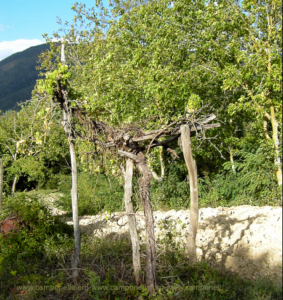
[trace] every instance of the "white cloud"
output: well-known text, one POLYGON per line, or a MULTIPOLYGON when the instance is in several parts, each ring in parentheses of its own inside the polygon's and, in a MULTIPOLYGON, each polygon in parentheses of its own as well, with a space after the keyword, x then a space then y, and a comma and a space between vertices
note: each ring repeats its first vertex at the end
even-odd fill
MULTIPOLYGON (((0 42, 0 60, 1 60, 13 54, 14 53, 22 51, 30 47, 45 43, 42 41, 38 39, 26 40, 28 39, 17 39, 19 40, 10 41, 6 41, 0 42)), ((1 30, 1 26, 0 28, 1 30)))

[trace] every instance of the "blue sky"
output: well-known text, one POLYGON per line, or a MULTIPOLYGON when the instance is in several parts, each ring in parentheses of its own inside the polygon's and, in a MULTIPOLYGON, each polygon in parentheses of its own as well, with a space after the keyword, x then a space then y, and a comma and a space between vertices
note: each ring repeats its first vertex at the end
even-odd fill
MULTIPOLYGON (((0 0, 0 60, 4 59, 12 54, 26 49, 45 42, 41 35, 46 32, 49 36, 60 27, 57 23, 57 15, 63 21, 67 21, 71 22, 75 13, 70 9, 75 2, 81 2, 85 4, 87 8, 95 7, 95 0, 84 0, 80 1, 72 0, 0 0)), ((102 0, 108 6, 108 0, 102 0)))

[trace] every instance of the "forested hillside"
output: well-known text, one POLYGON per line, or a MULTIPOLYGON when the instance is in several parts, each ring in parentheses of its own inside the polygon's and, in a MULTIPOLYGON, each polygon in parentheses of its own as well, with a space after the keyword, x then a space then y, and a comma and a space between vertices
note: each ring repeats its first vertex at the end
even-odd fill
POLYGON ((5 111, 11 109, 18 109, 17 104, 31 99, 31 93, 38 78, 39 71, 35 69, 38 64, 38 55, 49 48, 49 46, 45 44, 36 46, 31 47, 21 52, 12 55, 0 61, 0 110, 5 111))
MULTIPOLYGON (((127 283, 138 285, 146 281, 146 287, 140 299, 149 295, 155 299, 175 299, 176 294, 159 291, 157 297, 153 296, 157 289, 156 273, 181 285, 188 279, 186 270, 169 273, 156 265, 153 210, 188 209, 198 217, 198 207, 236 206, 240 205, 275 206, 282 205, 282 67, 281 52, 282 46, 281 1, 209 1, 199 0, 195 1, 177 0, 131 1, 111 0, 111 13, 98 1, 95 9, 88 10, 84 5, 75 4, 72 8, 76 14, 73 23, 62 23, 62 28, 51 37, 44 36, 51 49, 39 56, 40 68, 45 74, 44 78, 37 81, 32 91, 32 101, 22 106, 21 110, 4 112, 0 116, 0 157, 3 162, 5 216, 11 208, 31 221, 23 205, 26 195, 22 191, 56 189, 63 193, 58 205, 73 216, 75 243, 74 253, 66 229, 50 225, 51 238, 31 240, 35 244, 44 244, 39 256, 48 253, 60 261, 65 246, 68 251, 74 281, 78 279, 80 250, 86 256, 100 249, 98 245, 89 246, 85 239, 81 245, 78 215, 94 214, 124 210, 129 216, 130 227, 135 229, 135 212, 143 209, 146 222, 146 270, 144 276, 134 261, 134 273, 127 283)), ((114 270, 102 272, 99 278, 89 265, 83 270, 93 286, 117 284, 114 270)), ((7 92, 11 85, 6 77, 21 66, 20 55, 16 65, 12 56, 0 63, 0 74, 6 81, 0 82, 7 92)), ((183 250, 171 249, 168 236, 165 259, 169 265, 183 261, 183 250)), ((180 299, 204 299, 203 294, 192 294, 184 288, 180 299)), ((231 299, 227 295, 211 292, 208 299, 231 299)), ((12 248, 4 254, 10 259, 18 252, 12 248)), ((35 196, 35 209, 46 213, 35 196)), ((235 292, 235 299, 260 299, 255 296, 246 298, 235 292)), ((8 102, 1 96, 2 109, 7 109, 8 102)), ((135 239, 138 246, 132 251, 139 254, 139 238, 135 239)), ((189 260, 193 266, 196 260, 191 254, 189 260)), ((31 50, 30 63, 37 46, 31 50)), ((199 280, 197 269, 189 269, 194 273, 199 280)), ((137 299, 135 295, 129 295, 129 299, 137 299)), ((203 284, 208 282, 203 274, 203 284)), ((21 85, 19 78, 14 84, 21 85)), ((98 298, 98 292, 91 295, 98 298)), ((122 292, 120 300, 126 297, 122 292)))

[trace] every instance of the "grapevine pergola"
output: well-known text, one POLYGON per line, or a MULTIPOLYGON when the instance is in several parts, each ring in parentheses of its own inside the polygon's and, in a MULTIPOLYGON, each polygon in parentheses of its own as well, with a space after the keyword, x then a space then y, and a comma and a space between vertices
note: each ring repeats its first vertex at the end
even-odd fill
MULTIPOLYGON (((132 243, 133 253, 133 262, 136 281, 138 284, 142 282, 140 275, 141 268, 140 261, 140 248, 135 216, 131 199, 132 195, 132 187, 133 169, 134 164, 142 176, 139 181, 139 186, 140 194, 144 210, 144 215, 146 226, 146 282, 149 293, 154 294, 156 283, 156 264, 154 226, 154 222, 150 194, 150 185, 152 177, 152 172, 148 166, 146 157, 150 149, 161 146, 176 157, 177 153, 167 145, 176 140, 184 154, 185 161, 187 166, 190 180, 191 212, 190 221, 190 225, 188 233, 188 251, 190 262, 195 264, 196 260, 196 237, 198 222, 198 198, 197 167, 192 155, 191 142, 191 132, 200 133, 205 140, 205 130, 219 127, 220 123, 209 123, 217 118, 214 114, 197 116, 199 114, 190 114, 175 121, 164 128, 150 131, 145 131, 138 127, 129 127, 115 129, 106 123, 94 120, 79 106, 71 108, 66 88, 62 85, 59 78, 57 78, 57 89, 54 94, 54 100, 60 103, 63 111, 63 124, 70 143, 70 147, 74 146, 71 140, 77 136, 98 145, 105 151, 108 149, 116 149, 116 156, 126 157, 125 186, 125 195, 124 193, 125 206, 129 221, 129 229, 132 243), (71 116, 72 114, 85 129, 84 132, 77 130, 72 126, 71 116)), ((79 236, 75 247, 78 250, 79 236)), ((77 251, 75 257, 79 255, 79 251, 77 251)), ((79 219, 75 217, 77 224, 79 219)))

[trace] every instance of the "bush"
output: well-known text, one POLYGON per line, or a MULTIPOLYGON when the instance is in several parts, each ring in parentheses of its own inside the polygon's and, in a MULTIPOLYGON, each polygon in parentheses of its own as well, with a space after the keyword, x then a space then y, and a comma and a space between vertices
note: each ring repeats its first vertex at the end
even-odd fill
MULTIPOLYGON (((278 185, 275 173, 274 158, 271 144, 264 143, 252 150, 243 148, 237 152, 237 159, 235 159, 235 174, 232 168, 231 162, 224 162, 223 169, 219 174, 211 173, 207 176, 201 177, 199 172, 198 176, 199 180, 199 203, 200 207, 234 206, 243 205, 255 205, 259 206, 270 205, 281 205, 281 199, 282 193, 281 189, 278 185)), ((152 198, 154 209, 161 209, 165 207, 168 209, 187 209, 190 205, 190 190, 187 169, 183 161, 175 161, 170 163, 166 168, 166 175, 163 182, 152 181, 152 198)))
POLYGON ((56 217, 51 216, 47 208, 44 207, 38 196, 28 196, 24 193, 19 193, 13 198, 6 198, 4 202, 4 208, 0 216, 1 221, 9 216, 14 216, 24 225, 18 232, 8 234, 4 237, 2 232, 0 235, 0 249, 1 273, 2 284, 7 290, 12 288, 19 284, 25 284, 42 280, 41 276, 37 276, 38 270, 44 268, 49 264, 57 261, 58 257, 62 258, 72 252, 73 242, 72 236, 73 232, 72 227, 63 223, 56 217), (19 276, 16 274, 22 274, 19 276))
POLYGON ((272 151, 268 144, 262 144, 253 152, 247 152, 243 150, 238 153, 239 157, 235 163, 235 168, 236 172, 234 173, 230 162, 224 163, 224 171, 214 177, 212 181, 208 180, 200 179, 200 200, 202 206, 220 206, 253 205, 261 206, 268 205, 281 205, 281 199, 282 193, 281 189, 278 185, 275 174, 275 167, 273 161, 272 151), (271 153, 268 157, 267 153, 271 153))
MULTIPOLYGON (((79 215, 94 215, 99 213, 103 211, 121 211, 123 204, 123 185, 121 185, 118 179, 113 176, 105 176, 102 174, 91 175, 90 173, 81 172, 78 177, 79 210, 79 215)), ((70 192, 71 190, 72 180, 70 175, 59 175, 58 178, 58 187, 62 193, 63 192, 65 196, 61 198, 58 203, 60 207, 69 213, 71 213, 71 197, 70 192)))

